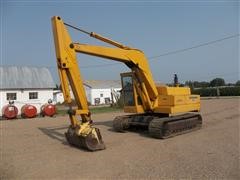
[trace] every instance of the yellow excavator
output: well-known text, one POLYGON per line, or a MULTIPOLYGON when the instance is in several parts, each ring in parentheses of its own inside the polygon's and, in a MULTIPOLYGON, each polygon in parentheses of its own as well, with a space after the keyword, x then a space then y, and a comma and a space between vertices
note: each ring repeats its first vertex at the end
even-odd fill
POLYGON ((201 128, 202 124, 202 116, 198 113, 200 110, 200 95, 192 95, 188 87, 179 87, 177 84, 174 88, 162 85, 156 85, 153 79, 151 71, 147 59, 142 51, 137 49, 126 46, 102 36, 93 32, 89 32, 64 22, 58 15, 52 18, 52 25, 56 54, 57 64, 59 76, 65 101, 69 104, 69 108, 68 112, 71 123, 65 135, 69 144, 92 151, 106 149, 99 129, 94 127, 92 122, 90 113, 77 59, 76 53, 81 53, 121 62, 131 69, 131 72, 121 73, 122 93, 124 104, 124 112, 129 113, 128 115, 118 116, 113 120, 113 129, 118 132, 123 132, 134 126, 139 126, 148 128, 150 136, 162 139, 185 133, 201 128), (73 42, 68 32, 67 27, 80 31, 92 37, 116 47, 109 47, 92 45, 73 42), (70 93, 70 86, 73 93, 77 106, 75 109, 71 106, 72 99, 70 93))

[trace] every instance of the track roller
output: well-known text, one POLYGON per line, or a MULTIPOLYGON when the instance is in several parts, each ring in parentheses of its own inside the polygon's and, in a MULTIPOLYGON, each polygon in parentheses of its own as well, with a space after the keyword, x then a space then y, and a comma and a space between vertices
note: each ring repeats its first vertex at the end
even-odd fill
POLYGON ((128 116, 117 116, 113 121, 113 129, 118 132, 125 132, 125 130, 129 128, 128 116))

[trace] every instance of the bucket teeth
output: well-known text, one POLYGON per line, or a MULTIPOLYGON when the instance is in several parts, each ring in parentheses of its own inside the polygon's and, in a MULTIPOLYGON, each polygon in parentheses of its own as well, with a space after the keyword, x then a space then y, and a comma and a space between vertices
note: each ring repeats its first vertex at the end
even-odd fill
POLYGON ((73 127, 69 127, 67 132, 65 134, 67 140, 69 144, 70 144, 79 148, 83 148, 88 150, 90 151, 94 151, 101 150, 105 149, 105 145, 103 141, 101 136, 100 131, 98 128, 92 128, 91 132, 85 135, 78 135, 73 127))

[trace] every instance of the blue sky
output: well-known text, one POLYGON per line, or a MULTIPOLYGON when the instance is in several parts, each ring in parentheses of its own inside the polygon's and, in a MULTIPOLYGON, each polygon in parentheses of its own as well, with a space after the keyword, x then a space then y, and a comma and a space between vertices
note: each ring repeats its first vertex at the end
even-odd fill
MULTIPOLYGON (((15 1, 1 0, 1 65, 36 66, 45 66, 49 67, 56 82, 58 81, 54 48, 51 25, 51 17, 55 15, 61 16, 64 21, 87 30, 96 32, 126 45, 134 47, 143 50, 147 57, 157 56, 169 52, 190 47, 229 36, 239 34, 239 5, 237 1, 122 1, 23 1, 15 1)), ((172 82, 174 73, 177 73, 181 82, 188 80, 209 81, 214 78, 219 77, 224 78, 228 82, 235 82, 240 79, 239 50, 239 36, 212 44, 187 51, 166 56, 162 56, 156 59, 149 59, 150 66, 155 80, 167 83, 172 82)), ((127 67, 120 63, 109 66, 113 61, 98 58, 85 55, 78 55, 80 69, 84 79, 120 79, 119 73, 129 71, 127 67), (96 67, 99 65, 107 65, 103 66, 96 67)), ((69 30, 74 42, 86 43, 99 45, 104 45, 98 41, 73 30, 69 30)))

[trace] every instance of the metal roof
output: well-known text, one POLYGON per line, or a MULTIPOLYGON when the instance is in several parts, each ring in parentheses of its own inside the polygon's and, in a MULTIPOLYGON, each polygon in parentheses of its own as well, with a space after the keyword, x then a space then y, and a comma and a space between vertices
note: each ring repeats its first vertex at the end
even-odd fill
POLYGON ((50 72, 47 68, 41 67, 27 67, 7 66, 4 66, 0 67, 0 89, 42 89, 51 88, 51 89, 55 87, 55 84, 52 77, 50 72))
POLYGON ((121 82, 118 80, 85 80, 84 82, 84 86, 85 85, 93 89, 102 89, 117 88, 121 88, 121 82))

